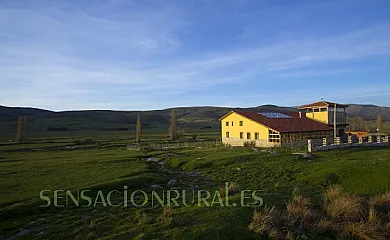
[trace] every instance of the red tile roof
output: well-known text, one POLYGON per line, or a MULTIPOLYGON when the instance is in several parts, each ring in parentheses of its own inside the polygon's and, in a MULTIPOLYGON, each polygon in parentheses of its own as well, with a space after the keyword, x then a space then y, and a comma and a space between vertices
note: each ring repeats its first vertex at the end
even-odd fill
MULTIPOLYGON (((305 105, 298 107, 298 109, 308 108, 315 107, 333 107, 335 103, 333 102, 324 101, 320 101, 318 102, 317 102, 305 105)), ((348 107, 348 105, 347 105, 336 103, 336 107, 348 107)))
POLYGON ((307 118, 303 112, 300 119, 299 113, 293 112, 283 112, 283 114, 292 117, 290 118, 269 118, 256 112, 236 111, 232 111, 261 124, 272 129, 281 133, 307 132, 322 131, 332 131, 332 128, 320 122, 307 118))

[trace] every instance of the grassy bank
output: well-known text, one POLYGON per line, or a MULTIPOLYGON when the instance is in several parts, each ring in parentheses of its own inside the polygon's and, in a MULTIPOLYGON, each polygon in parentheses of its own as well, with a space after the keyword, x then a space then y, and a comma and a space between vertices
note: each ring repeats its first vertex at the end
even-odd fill
MULTIPOLYGON (((247 227, 254 221, 254 207, 222 207, 218 205, 212 207, 193 205, 169 208, 147 206, 143 207, 104 207, 101 203, 94 207, 79 207, 73 206, 58 208, 51 207, 45 208, 39 206, 46 202, 39 198, 39 192, 45 189, 53 191, 57 189, 68 190, 90 189, 95 193, 99 191, 120 190, 126 185, 129 192, 141 189, 149 194, 155 185, 168 190, 167 182, 174 179, 176 183, 174 189, 180 190, 203 189, 213 191, 222 191, 225 182, 232 183, 231 201, 239 203, 241 190, 261 190, 260 194, 266 206, 275 206, 275 211, 283 212, 295 188, 299 189, 300 194, 310 199, 311 209, 323 209, 323 195, 333 184, 340 184, 345 194, 353 194, 365 201, 372 196, 385 193, 390 185, 390 157, 388 148, 352 149, 316 153, 312 158, 303 158, 290 151, 278 149, 272 150, 258 150, 238 148, 210 148, 174 149, 155 151, 130 151, 123 147, 104 148, 100 144, 88 149, 33 151, 3 151, 11 146, 0 146, 0 172, 2 180, 0 184, 0 205, 1 221, 0 236, 4 238, 12 237, 22 239, 60 238, 65 239, 229 239, 260 239, 271 231, 256 231, 247 227)), ((301 233, 310 238, 317 236, 338 236, 339 232, 333 232, 329 229, 319 233, 303 229, 301 233)), ((22 145, 13 145, 13 149, 22 148, 22 145)))

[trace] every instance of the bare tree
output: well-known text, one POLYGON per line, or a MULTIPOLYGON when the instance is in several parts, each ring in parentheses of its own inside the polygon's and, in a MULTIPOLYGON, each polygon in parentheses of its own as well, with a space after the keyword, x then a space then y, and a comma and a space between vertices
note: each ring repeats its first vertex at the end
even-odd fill
POLYGON ((176 113, 175 109, 173 109, 171 110, 170 127, 169 129, 170 137, 172 141, 177 139, 177 126, 176 117, 176 113))
POLYGON ((382 119, 380 115, 378 113, 376 121, 376 127, 378 132, 381 132, 382 130, 382 119))
POLYGON ((364 130, 364 122, 363 118, 359 117, 358 116, 358 121, 357 130, 360 131, 364 130))
POLYGON ((21 117, 19 117, 17 125, 17 133, 16 138, 18 142, 21 142, 23 137, 23 123, 22 125, 23 118, 21 117))
POLYGON ((367 131, 368 129, 368 125, 367 121, 366 121, 361 117, 356 116, 354 117, 349 119, 348 124, 349 122, 349 130, 352 131, 367 131))
POLYGON ((140 115, 138 114, 136 126, 136 142, 139 143, 140 143, 141 139, 141 124, 140 115))

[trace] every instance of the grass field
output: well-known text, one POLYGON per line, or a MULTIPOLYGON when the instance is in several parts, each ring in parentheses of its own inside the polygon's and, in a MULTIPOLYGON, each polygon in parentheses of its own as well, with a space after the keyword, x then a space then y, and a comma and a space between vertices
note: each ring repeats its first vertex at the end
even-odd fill
MULTIPOLYGON (((390 148, 351 149, 316 153, 312 159, 303 159, 287 150, 276 149, 272 151, 221 147, 134 151, 122 146, 106 147, 113 144, 111 138, 103 139, 88 148, 39 150, 30 150, 44 146, 70 143, 70 137, 55 140, 21 144, 6 144, 0 147, 0 219, 2 223, 0 229, 0 238, 25 239, 193 239, 261 239, 265 234, 248 227, 252 221, 254 207, 212 207, 193 205, 168 208, 146 206, 142 207, 105 207, 101 204, 94 207, 39 207, 46 202, 39 198, 40 190, 50 190, 51 196, 54 190, 58 189, 75 191, 89 188, 94 194, 99 191, 122 190, 126 184, 129 191, 143 190, 149 194, 155 184, 168 190, 167 183, 171 180, 176 179, 175 189, 182 190, 201 189, 213 191, 221 190, 225 182, 233 183, 235 193, 243 190, 261 190, 260 194, 267 206, 274 206, 281 211, 289 200, 294 189, 298 188, 301 194, 310 198, 314 207, 321 208, 323 194, 332 184, 339 183, 345 193, 358 195, 362 199, 367 199, 371 196, 384 193, 390 188, 390 148)), ((305 235, 310 238, 328 235, 306 230, 305 235)), ((232 202, 240 202, 240 193, 230 196, 232 202)), ((123 199, 120 195, 114 200, 123 199)))

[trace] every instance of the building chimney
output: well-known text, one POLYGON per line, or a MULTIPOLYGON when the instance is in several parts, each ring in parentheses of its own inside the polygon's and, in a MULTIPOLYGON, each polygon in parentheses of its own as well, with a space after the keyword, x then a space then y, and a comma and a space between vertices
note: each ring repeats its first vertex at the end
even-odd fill
POLYGON ((299 112, 299 118, 303 117, 302 116, 302 114, 300 110, 299 112))

